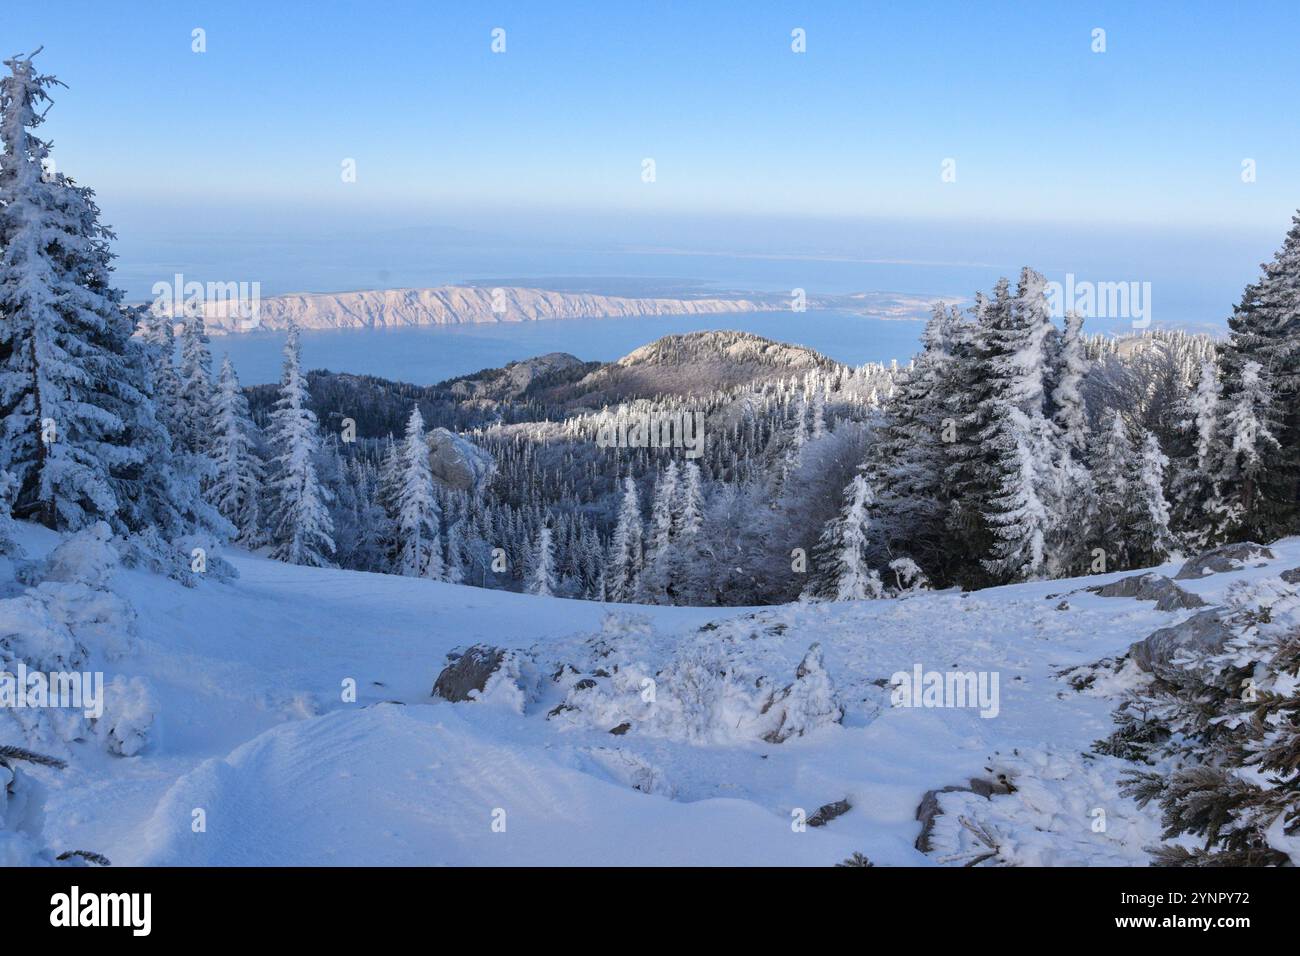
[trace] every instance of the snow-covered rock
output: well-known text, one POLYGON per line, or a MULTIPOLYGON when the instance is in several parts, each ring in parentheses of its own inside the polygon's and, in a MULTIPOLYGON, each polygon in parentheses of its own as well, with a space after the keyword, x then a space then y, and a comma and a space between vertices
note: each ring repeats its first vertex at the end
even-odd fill
POLYGON ((1124 597, 1155 601, 1158 610, 1167 611, 1203 607, 1207 604, 1202 598, 1183 589, 1166 576, 1149 572, 1127 577, 1103 586, 1087 589, 1103 597, 1124 597))
POLYGON ((1223 609, 1215 608, 1201 612, 1178 624, 1157 630, 1142 641, 1136 642, 1130 648, 1130 656, 1141 670, 1158 675, 1162 669, 1172 667, 1180 654, 1201 656, 1219 651, 1233 636, 1223 609))
POLYGON ((1240 542, 1225 545, 1209 550, 1188 560, 1175 575, 1175 580, 1194 580, 1213 574, 1236 570, 1252 565, 1258 566, 1264 561, 1274 559, 1275 555, 1268 547, 1252 542, 1240 542))
POLYGON ((439 427, 430 431, 427 436, 430 467, 435 479, 450 488, 460 491, 476 490, 489 480, 495 469, 495 462, 490 453, 446 428, 439 427))

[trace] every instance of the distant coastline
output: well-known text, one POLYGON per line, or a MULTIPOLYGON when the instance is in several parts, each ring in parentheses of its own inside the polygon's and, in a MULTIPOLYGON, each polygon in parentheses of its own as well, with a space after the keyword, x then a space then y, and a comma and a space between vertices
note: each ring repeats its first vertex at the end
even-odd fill
POLYGON ((625 296, 513 286, 493 287, 485 284, 327 293, 298 293, 257 298, 252 321, 247 307, 233 298, 199 297, 209 334, 220 335, 284 330, 291 321, 306 330, 381 329, 426 326, 521 323, 553 320, 707 315, 836 309, 881 319, 907 321, 925 318, 937 297, 878 292, 843 295, 803 295, 796 308, 795 294, 749 293, 707 293, 666 296, 625 296))

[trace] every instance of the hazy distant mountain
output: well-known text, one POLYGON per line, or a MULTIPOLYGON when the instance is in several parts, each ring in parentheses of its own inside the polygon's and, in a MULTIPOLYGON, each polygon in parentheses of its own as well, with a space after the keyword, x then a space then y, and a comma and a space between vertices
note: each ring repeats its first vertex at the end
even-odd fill
MULTIPOLYGON (((309 330, 520 322, 560 319, 752 312, 789 307, 787 299, 709 295, 670 297, 629 297, 514 287, 447 286, 434 288, 360 291, 339 293, 304 293, 261 298, 256 329, 275 330, 286 328, 290 320, 309 330)), ((208 331, 215 334, 250 331, 233 306, 218 302, 208 304, 206 311, 208 331)))
MULTIPOLYGON (((369 290, 332 293, 298 293, 260 298, 254 323, 240 311, 247 306, 233 296, 228 300, 210 292, 204 306, 207 330, 211 334, 285 329, 291 320, 304 330, 369 329, 418 326, 525 322, 577 318, 617 318, 643 316, 710 315, 789 310, 792 304, 791 294, 697 291, 680 286, 660 295, 614 295, 573 287, 566 291, 515 286, 494 286, 483 284, 414 289, 369 290)), ((862 292, 843 295, 803 295, 800 308, 840 310, 886 319, 909 320, 923 318, 937 297, 881 292, 862 292)))

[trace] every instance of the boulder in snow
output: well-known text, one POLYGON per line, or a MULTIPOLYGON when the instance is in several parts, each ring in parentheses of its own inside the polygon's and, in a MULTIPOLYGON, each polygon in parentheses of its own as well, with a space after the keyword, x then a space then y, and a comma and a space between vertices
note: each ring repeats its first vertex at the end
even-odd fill
POLYGON ((473 645, 462 653, 454 652, 448 655, 449 664, 439 673, 432 690, 432 695, 453 702, 472 700, 471 692, 482 693, 490 677, 499 670, 507 654, 506 650, 486 645, 473 645))
POLYGON ((476 490, 486 482, 495 470, 495 461, 489 453, 448 429, 439 427, 430 431, 427 437, 430 465, 434 478, 451 489, 462 491, 476 490))
POLYGON ((846 798, 822 806, 808 818, 807 825, 811 827, 821 827, 848 812, 853 807, 846 798))
POLYGON ((1258 566, 1261 561, 1275 558, 1274 554, 1268 547, 1252 542, 1238 542, 1217 547, 1192 558, 1185 563, 1175 576, 1175 580, 1196 579, 1210 574, 1238 570, 1249 564, 1258 566))
POLYGON ((1224 617, 1223 609, 1216 608, 1204 611, 1175 626, 1158 630, 1130 647, 1129 654, 1139 669, 1159 676, 1160 670, 1171 667, 1175 658, 1182 656, 1202 656, 1220 651, 1233 634, 1224 617))
POLYGON ((1202 607, 1206 606, 1206 602, 1198 596, 1183 589, 1167 577, 1150 572, 1127 577, 1103 586, 1087 589, 1103 597, 1126 597, 1142 600, 1154 600, 1158 610, 1167 611, 1202 607))

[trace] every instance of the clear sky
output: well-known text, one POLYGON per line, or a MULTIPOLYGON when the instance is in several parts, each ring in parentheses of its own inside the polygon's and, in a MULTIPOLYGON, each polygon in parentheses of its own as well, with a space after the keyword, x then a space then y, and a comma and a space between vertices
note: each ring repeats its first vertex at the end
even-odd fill
POLYGON ((5 55, 45 44, 38 63, 66 82, 44 131, 54 138, 60 168, 95 188, 118 227, 159 208, 224 210, 231 229, 293 216, 414 222, 425 216, 546 229, 550 210, 614 225, 647 215, 683 224, 657 238, 689 241, 692 217, 765 217, 768 222, 838 220, 1052 224, 1083 231, 1135 224, 1191 235, 1250 236, 1242 260, 1258 263, 1280 238, 1300 200, 1300 3, 1158 2, 657 2, 294 2, 287 0, 183 2, 7 2, 0 24, 5 55), (193 29, 206 32, 206 53, 192 52, 193 29), (356 160, 356 182, 342 182, 343 160, 356 160), (494 28, 505 29, 505 53, 491 51, 494 28), (806 53, 791 50, 795 28, 806 31, 806 53), (956 182, 941 181, 945 159, 955 160, 956 182), (1255 162, 1256 182, 1242 182, 1242 162, 1255 162), (646 158, 655 160, 655 182, 642 181, 646 158), (1105 52, 1093 52, 1096 28, 1105 30, 1105 52))

